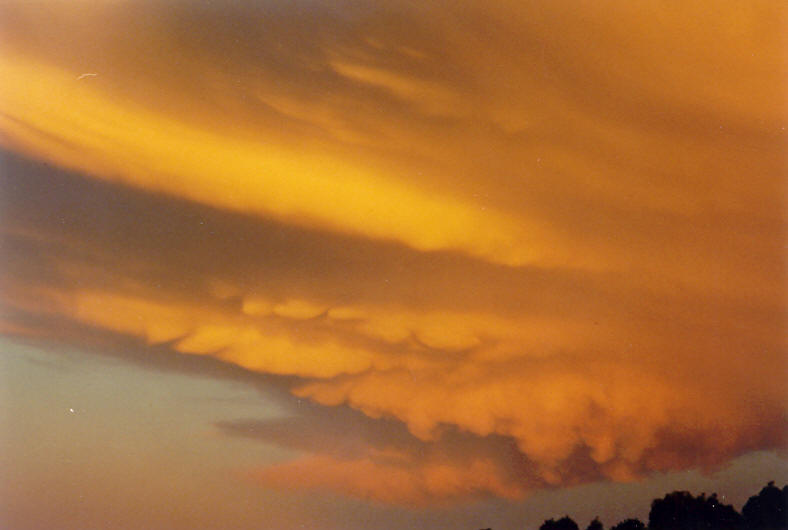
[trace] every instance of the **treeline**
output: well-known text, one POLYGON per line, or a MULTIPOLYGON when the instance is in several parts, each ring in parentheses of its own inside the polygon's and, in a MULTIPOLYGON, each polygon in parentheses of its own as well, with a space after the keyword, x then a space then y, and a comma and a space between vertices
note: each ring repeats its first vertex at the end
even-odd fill
MULTIPOLYGON (((666 495, 661 499, 656 499, 652 501, 647 524, 637 519, 627 519, 612 526, 609 530, 788 530, 788 485, 780 489, 771 482, 757 494, 751 497, 744 505, 740 514, 733 506, 721 502, 715 493, 708 497, 704 493, 697 497, 686 491, 677 491, 666 495)), ((540 530, 580 530, 578 524, 569 517, 565 516, 559 519, 549 519, 541 525, 540 530)), ((586 530, 606 530, 603 524, 597 517, 587 525, 586 530)))

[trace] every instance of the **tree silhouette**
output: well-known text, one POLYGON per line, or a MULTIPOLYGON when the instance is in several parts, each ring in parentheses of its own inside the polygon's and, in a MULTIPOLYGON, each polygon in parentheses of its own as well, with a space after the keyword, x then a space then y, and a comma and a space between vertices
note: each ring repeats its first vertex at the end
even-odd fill
POLYGON ((568 517, 567 515, 562 518, 557 520, 551 519, 547 520, 540 526, 540 530, 579 530, 579 528, 575 521, 568 517))
POLYGON ((649 516, 649 530, 740 530, 744 527, 742 518, 732 506, 721 503, 715 494, 707 498, 704 493, 697 497, 685 491, 678 491, 667 495, 662 499, 654 499, 649 516))
MULTIPOLYGON (((675 491, 666 495, 661 499, 654 499, 649 513, 648 525, 637 519, 627 519, 614 526, 609 530, 788 530, 788 484, 780 490, 772 481, 757 494, 750 497, 742 509, 742 514, 738 513, 731 505, 722 503, 716 493, 708 497, 703 493, 697 497, 686 491, 675 491)), ((551 519, 544 521, 539 530, 579 530, 577 524, 568 515, 557 520, 551 519)), ((589 523, 586 530, 605 530, 598 517, 589 523)))
POLYGON ((595 517, 589 524, 586 529, 587 530, 604 530, 604 528, 601 522, 598 517, 595 517))
POLYGON ((758 495, 750 497, 743 507, 742 512, 746 528, 753 530, 782 530, 788 528, 788 485, 781 490, 775 486, 773 482, 769 482, 767 486, 762 489, 758 495))
POLYGON ((641 521, 639 519, 629 518, 617 524, 610 529, 613 530, 645 530, 646 528, 645 524, 641 521))

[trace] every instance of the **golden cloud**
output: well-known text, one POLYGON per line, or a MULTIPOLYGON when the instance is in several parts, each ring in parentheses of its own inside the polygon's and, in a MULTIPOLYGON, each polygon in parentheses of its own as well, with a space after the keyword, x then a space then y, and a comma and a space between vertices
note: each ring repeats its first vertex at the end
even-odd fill
POLYGON ((517 497, 535 488, 600 480, 632 480, 657 471, 719 466, 743 452, 784 446, 785 288, 785 68, 780 23, 784 7, 770 2, 667 5, 655 2, 584 6, 458 3, 441 9, 387 3, 391 11, 359 6, 338 17, 281 13, 190 11, 178 6, 53 3, 58 27, 25 2, 7 2, 2 9, 27 32, 10 29, 0 61, 0 129, 7 154, 2 231, 8 261, 2 291, 4 333, 45 335, 49 321, 131 338, 170 353, 208 356, 259 374, 286 376, 291 394, 326 407, 348 407, 374 420, 399 422, 416 448, 362 443, 350 457, 310 447, 301 458, 259 472, 256 479, 271 487, 323 489, 391 503, 413 504, 478 495, 517 497), (516 448, 514 472, 493 451, 503 438, 516 448), (459 435, 473 438, 460 455, 447 440, 459 435), (425 447, 434 448, 428 459, 415 456, 425 447), (138 33, 117 32, 120 22, 138 33))
POLYGON ((479 494, 492 495, 503 498, 519 498, 524 491, 518 484, 499 477, 503 473, 493 462, 475 459, 469 462, 444 464, 434 463, 417 466, 405 466, 390 462, 385 462, 386 458, 341 460, 323 456, 313 456, 265 468, 254 477, 268 488, 322 490, 385 503, 416 507, 457 498, 465 498, 479 494))

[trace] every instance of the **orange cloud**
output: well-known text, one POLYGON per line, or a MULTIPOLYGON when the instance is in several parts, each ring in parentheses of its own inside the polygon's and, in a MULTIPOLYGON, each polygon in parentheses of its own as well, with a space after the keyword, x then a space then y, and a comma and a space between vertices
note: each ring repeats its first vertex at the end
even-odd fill
MULTIPOLYGON (((480 436, 501 435, 514 439, 523 455, 536 464, 538 478, 549 484, 572 483, 577 470, 571 469, 580 452, 585 451, 602 476, 615 480, 639 477, 652 470, 655 462, 660 461, 664 469, 676 469, 682 466, 673 450, 663 445, 663 439, 687 432, 706 441, 704 461, 719 466, 736 451, 769 433, 759 427, 741 402, 742 394, 731 393, 723 398, 702 383, 682 388, 666 376, 619 363, 568 359, 497 367, 493 365, 461 365, 449 371, 422 373, 417 377, 407 372, 361 374, 336 381, 310 383, 294 390, 297 395, 314 399, 325 405, 347 403, 373 417, 390 414, 405 422, 413 434, 424 440, 439 439, 441 426, 455 426, 480 436), (720 427, 723 423, 732 435, 721 439, 720 427), (715 401, 707 401, 713 394, 715 401)), ((768 424, 779 423, 777 401, 772 401, 768 424)))
POLYGON ((501 476, 503 472, 493 462, 474 459, 469 462, 431 463, 414 466, 404 465, 387 455, 381 455, 374 458, 363 458, 348 460, 341 460, 325 456, 312 456, 269 467, 256 474, 255 478, 267 487, 290 489, 322 490, 385 503, 415 507, 452 499, 491 495, 504 498, 519 498, 524 492, 516 482, 501 476))
POLYGON ((716 467, 747 451, 784 446, 785 290, 785 73, 780 6, 767 2, 721 2, 712 14, 701 2, 668 7, 655 2, 576 5, 462 2, 454 6, 389 5, 401 19, 377 11, 323 19, 258 13, 250 17, 118 4, 55 4, 52 22, 24 2, 7 2, 9 46, 0 56, 0 141, 10 151, 0 227, 7 266, 0 297, 10 317, 0 319, 3 332, 45 336, 48 321, 139 340, 162 352, 207 356, 258 374, 284 376, 291 393, 326 408, 348 407, 374 420, 399 422, 415 443, 439 448, 429 459, 382 443, 362 445, 355 457, 311 449, 299 460, 260 472, 258 479, 274 487, 323 489, 404 505, 477 495, 518 496, 531 489, 600 480, 632 480, 655 471, 716 467), (503 438, 515 448, 517 469, 512 473, 489 451, 503 438), (465 459, 443 453, 459 435, 472 437, 465 459))
POLYGON ((372 335, 377 341, 359 340, 368 334, 365 315, 357 310, 352 321, 321 316, 308 334, 303 328, 304 317, 315 319, 314 304, 289 300, 285 307, 310 309, 309 316, 300 311, 248 312, 248 301, 232 312, 225 308, 80 289, 72 293, 37 292, 39 308, 93 326, 141 338, 152 344, 170 343, 176 352, 210 356, 262 373, 298 376, 307 380, 292 387, 292 393, 326 406, 349 405, 372 418, 393 417, 403 422, 418 440, 440 441, 448 428, 485 438, 496 436, 512 439, 533 470, 504 488, 492 466, 478 461, 470 473, 466 466, 418 465, 416 470, 363 459, 343 463, 320 457, 285 464, 262 475, 271 484, 334 489, 383 501, 412 504, 416 498, 463 497, 475 491, 514 497, 539 484, 571 484, 595 476, 629 481, 655 470, 680 469, 688 465, 686 454, 669 442, 689 435, 703 452, 703 466, 713 468, 745 450, 781 444, 780 385, 758 378, 759 409, 756 413, 746 397, 757 389, 744 381, 739 388, 720 390, 729 369, 707 370, 707 379, 697 379, 697 364, 689 357, 679 364, 648 358, 653 346, 631 359, 619 356, 517 351, 525 345, 526 337, 494 333, 516 326, 513 322, 455 314, 456 325, 487 330, 486 342, 430 344, 418 339, 419 328, 430 328, 434 315, 413 313, 401 319, 408 336, 397 340, 397 349, 390 350, 390 337, 372 335), (487 349, 509 351, 505 356, 487 353, 487 349), (378 475, 389 475, 388 481, 380 482, 378 475))
POLYGON ((397 239, 421 250, 458 249, 505 263, 531 262, 538 254, 526 230, 514 218, 498 212, 478 210, 473 204, 447 194, 439 197, 375 168, 363 167, 352 161, 317 152, 290 148, 273 139, 254 140, 228 137, 197 128, 168 116, 156 114, 136 105, 119 103, 96 87, 80 79, 78 74, 7 52, 0 57, 0 71, 3 75, 2 126, 5 144, 66 167, 155 192, 161 192, 233 210, 268 216, 307 226, 323 226, 330 229, 388 239, 397 239), (49 96, 54 89, 62 95, 55 101, 49 96))

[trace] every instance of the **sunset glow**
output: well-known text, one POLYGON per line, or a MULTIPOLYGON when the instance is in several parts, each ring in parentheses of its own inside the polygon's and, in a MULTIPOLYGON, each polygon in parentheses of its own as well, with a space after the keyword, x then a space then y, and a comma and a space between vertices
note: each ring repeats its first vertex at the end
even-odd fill
POLYGON ((452 3, 275 1, 6 2, 0 2, 0 230, 3 253, 0 316, 5 372, 0 445, 11 478, 2 479, 0 519, 12 528, 537 528, 542 520, 569 512, 585 517, 645 516, 611 500, 595 513, 587 500, 617 497, 641 504, 668 490, 698 488, 725 493, 737 507, 768 480, 786 482, 786 170, 786 11, 781 2, 456 2, 452 3), (30 493, 46 487, 54 500, 41 509, 30 493), (84 496, 84 513, 69 507, 70 487, 84 496))

